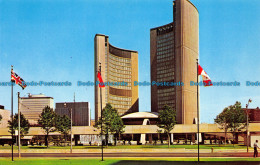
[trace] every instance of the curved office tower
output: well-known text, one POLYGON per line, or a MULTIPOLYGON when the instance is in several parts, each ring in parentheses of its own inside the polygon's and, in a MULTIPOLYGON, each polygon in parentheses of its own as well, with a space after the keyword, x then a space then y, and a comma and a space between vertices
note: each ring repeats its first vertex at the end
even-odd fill
MULTIPOLYGON (((138 81, 138 51, 127 50, 119 48, 112 46, 109 42, 109 37, 105 35, 100 34, 96 34, 95 39, 95 82, 99 81, 96 76, 99 69, 99 63, 101 63, 101 74, 104 82, 112 83, 112 82, 128 84, 127 86, 121 85, 114 85, 110 84, 102 88, 102 107, 106 107, 106 103, 110 103, 113 108, 117 109, 120 116, 130 113, 134 112, 138 112, 138 86, 134 86, 134 81, 138 81)), ((100 94, 100 88, 97 86, 95 86, 95 120, 97 121, 101 115, 100 94)))
POLYGON ((151 86, 151 108, 153 112, 157 112, 162 109, 165 104, 169 105, 175 109, 177 113, 177 123, 182 124, 193 124, 195 119, 197 118, 197 86, 190 86, 190 81, 197 81, 197 68, 196 59, 198 59, 199 49, 199 16, 198 11, 194 5, 188 0, 175 0, 173 3, 173 22, 150 30, 150 45, 151 77, 151 81, 162 82, 183 82, 184 86, 175 86, 171 87, 161 86, 151 86))

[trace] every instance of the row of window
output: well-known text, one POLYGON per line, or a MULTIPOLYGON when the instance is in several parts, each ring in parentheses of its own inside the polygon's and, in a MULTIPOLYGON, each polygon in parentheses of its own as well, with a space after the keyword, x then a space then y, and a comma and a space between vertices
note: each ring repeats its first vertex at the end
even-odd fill
POLYGON ((167 57, 174 57, 173 51, 171 50, 167 50, 162 52, 157 52, 157 60, 160 59, 167 57))
POLYGON ((174 88, 167 88, 165 89, 161 89, 157 90, 158 95, 159 94, 162 93, 173 92, 174 90, 174 88))
POLYGON ((116 64, 111 63, 110 62, 109 67, 115 68, 113 69, 118 69, 122 70, 131 71, 131 67, 121 66, 120 66, 116 64))
POLYGON ((175 104, 174 100, 169 100, 165 101, 162 101, 158 102, 158 105, 163 105, 167 104, 167 105, 171 104, 175 104))
POLYGON ((161 97, 158 96, 158 102, 160 102, 172 100, 174 99, 174 96, 172 94, 171 96, 167 96, 161 97))
POLYGON ((175 78, 173 77, 168 77, 164 78, 158 78, 157 81, 162 82, 166 82, 171 81, 175 78))
POLYGON ((131 82, 131 79, 125 78, 121 78, 110 75, 109 76, 109 80, 112 82, 122 82, 123 81, 129 83, 131 82))
POLYGON ((125 101, 131 101, 132 100, 131 97, 119 97, 114 95, 110 95, 109 98, 114 100, 125 101))
POLYGON ((109 103, 114 104, 129 105, 127 106, 131 105, 131 102, 129 101, 121 101, 113 100, 109 100, 109 103))
POLYGON ((162 40, 168 38, 173 37, 173 32, 169 33, 163 35, 159 35, 158 38, 157 36, 158 40, 162 40))
POLYGON ((168 69, 157 71, 157 75, 166 74, 166 73, 170 73, 174 72, 174 68, 170 68, 172 69, 168 69))
POLYGON ((127 78, 131 79, 131 75, 125 74, 121 74, 117 72, 111 71, 110 70, 109 75, 121 78, 127 78))
POLYGON ((127 63, 115 61, 111 59, 109 59, 109 64, 112 64, 126 67, 131 67, 131 63, 127 63))
MULTIPOLYGON (((173 108, 174 110, 175 108, 175 104, 171 103, 167 104, 165 105, 167 105, 173 108)), ((166 104, 163 105, 158 105, 158 109, 161 110, 163 109, 163 106, 166 104)))
POLYGON ((120 108, 129 109, 130 109, 130 107, 132 106, 128 105, 114 104, 110 104, 113 106, 111 107, 115 107, 114 108, 119 110, 120 108))
POLYGON ((174 75, 174 72, 168 72, 170 73, 161 74, 157 74, 157 78, 171 77, 175 76, 174 75))
POLYGON ((176 92, 171 92, 173 93, 164 93, 158 94, 158 99, 161 100, 169 100, 169 99, 174 97, 175 93, 176 92), (169 98, 168 99, 168 97, 169 97, 169 98))
POLYGON ((156 71, 157 69, 157 73, 162 70, 166 70, 173 69, 174 72, 174 67, 173 66, 175 65, 171 64, 173 65, 166 65, 168 66, 164 65, 160 67, 157 66, 156 71))
POLYGON ((160 68, 166 66, 171 66, 171 67, 175 64, 171 61, 166 61, 168 62, 161 63, 157 63, 157 68, 160 68))
POLYGON ((161 59, 157 59, 157 61, 158 63, 163 62, 169 61, 174 59, 172 58, 174 57, 168 57, 161 59))
POLYGON ((173 41, 170 37, 169 39, 166 39, 165 42, 157 42, 157 48, 168 46, 169 46, 173 47, 174 43, 174 39, 173 41))
POLYGON ((131 63, 131 59, 127 58, 118 57, 112 54, 110 54, 109 58, 115 61, 127 63, 131 63))
POLYGON ((161 51, 171 49, 173 48, 173 45, 169 45, 167 46, 157 47, 157 51, 161 51))
POLYGON ((131 72, 132 71, 128 71, 117 69, 110 67, 109 66, 109 70, 115 72, 119 74, 129 74, 130 76, 131 72))

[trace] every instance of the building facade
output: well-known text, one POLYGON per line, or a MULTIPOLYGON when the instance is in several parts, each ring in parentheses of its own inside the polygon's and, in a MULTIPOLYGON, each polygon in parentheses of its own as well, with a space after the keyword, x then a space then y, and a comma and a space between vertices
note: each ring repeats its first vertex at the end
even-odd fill
POLYGON ((243 109, 247 114, 248 112, 249 122, 252 123, 260 123, 260 110, 258 106, 257 108, 253 109, 252 108, 250 109, 243 108, 243 109))
POLYGON ((70 119, 70 111, 72 108, 72 120, 73 126, 90 126, 90 106, 89 102, 69 102, 67 103, 66 101, 66 106, 64 106, 65 102, 61 102, 63 103, 56 103, 56 107, 55 110, 56 114, 61 115, 59 116, 67 115, 70 119))
POLYGON ((151 85, 151 106, 152 112, 157 112, 162 109, 165 104, 166 104, 172 107, 176 110, 177 123, 182 124, 193 124, 197 116, 197 86, 190 86, 190 81, 197 81, 197 62, 199 51, 199 16, 198 11, 194 5, 188 0, 175 0, 173 3, 173 22, 150 30, 150 48, 151 82, 177 82, 182 83, 185 85, 165 86, 161 86, 151 85))
POLYGON ((10 118, 10 114, 11 115, 9 110, 7 110, 3 107, 5 106, 0 105, 0 115, 2 116, 2 120, 0 122, 0 128, 7 128, 8 126, 8 120, 12 119, 10 118))
MULTIPOLYGON (((106 103, 110 103, 112 106, 118 110, 119 115, 123 115, 134 112, 138 112, 138 86, 134 86, 134 81, 138 81, 138 51, 127 50, 115 47, 109 43, 109 37, 101 34, 97 34, 94 39, 95 51, 94 57, 95 61, 95 68, 94 72, 95 78, 95 82, 99 81, 96 76, 99 69, 100 64, 102 68, 101 71, 102 78, 105 83, 110 83, 110 84, 101 89, 102 93, 102 108, 106 107, 106 103), (118 82, 120 84, 114 84, 118 82)), ((96 85, 94 91, 95 89, 95 120, 97 121, 101 114, 101 108, 100 89, 98 85, 96 85)))
POLYGON ((48 106, 51 108, 53 108, 53 103, 54 105, 53 98, 51 97, 45 96, 44 94, 34 95, 29 94, 28 97, 20 97, 19 105, 20 111, 25 117, 27 120, 28 118, 29 123, 32 125, 38 124, 39 117, 42 112, 43 109, 47 106, 48 106))

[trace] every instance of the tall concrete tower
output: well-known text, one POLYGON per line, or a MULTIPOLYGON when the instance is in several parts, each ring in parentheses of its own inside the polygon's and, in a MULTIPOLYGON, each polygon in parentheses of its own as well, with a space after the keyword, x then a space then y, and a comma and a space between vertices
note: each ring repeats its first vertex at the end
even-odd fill
MULTIPOLYGON (((138 86, 134 86, 134 81, 138 81, 138 51, 129 50, 118 48, 114 46, 109 43, 109 37, 105 35, 100 34, 96 34, 94 41, 95 43, 95 82, 98 81, 96 76, 99 69, 99 64, 100 62, 102 67, 101 74, 104 82, 111 83, 119 83, 123 82, 128 84, 126 86, 120 85, 114 85, 110 84, 102 88, 102 108, 106 107, 106 103, 111 103, 112 107, 118 110, 119 115, 123 115, 134 112, 138 112, 139 106, 138 90, 138 86)), ((101 114, 101 107, 100 90, 98 86, 95 86, 95 120, 97 121, 101 114)))
POLYGON ((165 104, 169 105, 175 109, 177 113, 177 122, 180 124, 193 124, 194 120, 197 116, 197 90, 196 86, 190 86, 190 81, 197 81, 197 68, 196 61, 199 55, 199 16, 198 11, 194 5, 188 0, 175 0, 173 3, 173 22, 150 30, 150 51, 151 73, 151 81, 162 82, 183 82, 184 86, 151 86, 151 104, 152 112, 157 112, 162 109, 165 104))

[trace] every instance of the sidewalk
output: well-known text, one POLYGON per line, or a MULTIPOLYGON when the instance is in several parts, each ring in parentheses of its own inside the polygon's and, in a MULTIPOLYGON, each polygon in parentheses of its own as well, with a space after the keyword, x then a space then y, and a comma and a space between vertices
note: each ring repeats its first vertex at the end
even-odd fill
MULTIPOLYGON (((196 149, 187 149, 183 148, 165 149, 153 149, 149 148, 141 149, 108 149, 104 148, 104 153, 196 153, 199 151, 196 149)), ((21 149, 21 153, 70 153, 70 149, 21 149)), ((238 153, 247 152, 246 149, 214 149, 213 153, 238 153)), ((101 149, 73 149, 73 153, 100 153, 101 151, 101 149)), ((200 153, 212 153, 211 149, 200 149, 200 153)), ((1 148, 0 153, 11 153, 11 150, 3 149, 2 150, 1 148)), ((14 150, 14 153, 18 153, 18 149, 14 150)), ((253 149, 250 149, 249 152, 252 153, 253 153, 253 149)))

